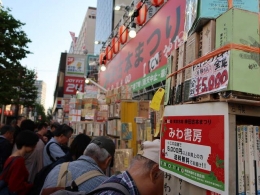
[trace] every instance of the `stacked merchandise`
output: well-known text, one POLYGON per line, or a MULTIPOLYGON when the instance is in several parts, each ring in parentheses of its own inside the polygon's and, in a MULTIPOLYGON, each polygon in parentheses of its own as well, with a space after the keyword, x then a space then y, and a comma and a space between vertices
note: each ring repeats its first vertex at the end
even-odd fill
MULTIPOLYGON (((185 28, 187 39, 184 43, 172 52, 172 80, 171 84, 172 98, 170 102, 173 104, 186 104, 204 102, 234 100, 244 102, 259 102, 260 98, 260 89, 259 85, 260 81, 260 35, 259 6, 260 1, 256 0, 186 0, 186 19, 185 28), (233 3, 231 8, 228 8, 229 2, 233 3)), ((260 156, 259 133, 259 127, 251 125, 238 125, 237 128, 237 194, 260 194, 260 156)), ((182 181, 186 185, 186 189, 200 189, 198 193, 192 191, 196 194, 215 194, 182 181)), ((169 182, 165 179, 165 183, 166 189, 171 185, 176 185, 169 182)), ((179 195, 186 192, 182 185, 179 195)), ((165 194, 169 194, 167 190, 165 190, 165 194)), ((164 177, 167 178, 167 173, 164 177)))
POLYGON ((255 194, 255 189, 257 193, 258 195, 260 192, 260 180, 259 182, 260 174, 260 153, 259 130, 259 126, 247 125, 238 125, 237 128, 237 146, 238 168, 238 176, 237 178, 239 194, 255 194))
POLYGON ((82 99, 82 110, 81 119, 82 121, 89 120, 93 121, 96 120, 96 116, 98 107, 98 100, 95 98, 86 98, 82 99))
POLYGON ((69 121, 72 122, 80 122, 81 120, 81 108, 82 100, 74 98, 71 98, 69 104, 69 121))
MULTIPOLYGON (((187 41, 172 53, 173 57, 172 69, 175 73, 172 80, 173 104, 186 103, 197 101, 209 101, 212 96, 217 100, 223 98, 225 94, 231 94, 252 99, 259 99, 260 89, 255 83, 259 83, 260 79, 259 64, 260 64, 259 51, 260 40, 259 39, 259 20, 258 13, 254 12, 257 8, 259 2, 252 0, 251 4, 240 1, 234 1, 234 7, 225 12, 220 10, 209 17, 208 12, 204 11, 203 7, 207 6, 209 2, 203 0, 198 2, 199 15, 197 17, 197 23, 193 23, 193 30, 189 31, 190 35, 188 36, 187 41), (206 18, 214 18, 216 14, 218 16, 216 20, 210 20, 206 18), (245 74, 250 76, 251 80, 244 77, 245 74), (238 3, 241 10, 235 7, 238 3), (204 24, 202 27, 195 24, 204 24), (217 93, 221 95, 220 97, 217 93)), ((226 9, 224 4, 222 10, 226 9)), ((209 6, 208 10, 212 10, 209 6)))

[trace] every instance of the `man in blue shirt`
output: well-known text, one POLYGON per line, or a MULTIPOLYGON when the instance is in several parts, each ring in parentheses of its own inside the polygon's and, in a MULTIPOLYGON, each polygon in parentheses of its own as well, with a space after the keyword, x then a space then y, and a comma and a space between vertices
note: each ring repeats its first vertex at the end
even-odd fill
POLYGON ((69 126, 65 124, 61 125, 54 131, 54 137, 45 145, 43 153, 43 160, 44 166, 46 166, 54 162, 61 157, 65 155, 68 150, 68 149, 66 146, 73 132, 73 129, 69 126))
MULTIPOLYGON (((93 139, 84 152, 84 154, 78 158, 78 160, 69 163, 68 167, 68 171, 71 176, 71 181, 68 180, 68 173, 67 176, 67 181, 66 179, 67 186, 70 186, 71 182, 74 181, 82 175, 88 172, 95 170, 99 171, 102 175, 97 176, 90 179, 82 183, 78 187, 78 191, 84 191, 88 193, 94 189, 107 179, 109 178, 104 174, 108 166, 113 163, 113 158, 115 151, 115 145, 113 141, 108 137, 100 136, 93 139)), ((48 175, 43 186, 43 189, 49 188, 56 187, 59 179, 58 176, 60 171, 61 165, 57 165, 48 175)))
MULTIPOLYGON (((119 183, 123 185, 128 191, 130 195, 163 195, 163 184, 164 176, 163 172, 159 168, 159 159, 160 143, 158 139, 152 142, 150 141, 146 141, 142 144, 142 148, 134 158, 131 163, 128 169, 121 174, 116 176, 113 176, 103 183, 119 183)), ((120 193, 115 190, 104 190, 95 194, 98 195, 123 195, 120 193)))

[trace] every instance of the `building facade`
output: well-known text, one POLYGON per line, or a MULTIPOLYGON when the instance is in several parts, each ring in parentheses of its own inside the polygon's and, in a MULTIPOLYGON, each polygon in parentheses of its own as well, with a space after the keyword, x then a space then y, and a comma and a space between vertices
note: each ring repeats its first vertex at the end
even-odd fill
POLYGON ((93 41, 95 38, 96 18, 96 8, 92 7, 88 7, 79 35, 76 38, 76 44, 73 43, 71 44, 69 53, 78 54, 85 54, 89 53, 93 54, 94 52, 94 41, 93 41))
MULTIPOLYGON (((133 0, 97 0, 97 13, 96 26, 95 37, 95 41, 106 42, 109 37, 110 36, 113 29, 115 28, 119 21, 125 13, 125 11, 115 11, 114 9, 115 5, 130 5, 132 1, 133 0)), ((96 44, 95 47, 95 54, 99 54, 101 49, 103 45, 101 44, 96 44)))
POLYGON ((38 93, 37 94, 37 98, 36 102, 42 105, 43 105, 43 106, 45 109, 46 111, 46 104, 45 106, 46 101, 45 103, 46 99, 46 83, 44 81, 40 80, 36 80, 35 85, 37 88, 38 93))

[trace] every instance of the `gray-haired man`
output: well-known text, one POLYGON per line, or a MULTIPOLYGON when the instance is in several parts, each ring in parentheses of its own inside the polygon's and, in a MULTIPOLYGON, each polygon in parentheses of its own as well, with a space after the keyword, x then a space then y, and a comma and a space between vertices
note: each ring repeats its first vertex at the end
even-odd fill
MULTIPOLYGON (((87 193, 93 190, 108 178, 104 173, 109 165, 113 162, 113 158, 115 151, 115 145, 113 141, 109 138, 104 136, 100 136, 93 139, 84 152, 84 155, 80 156, 76 161, 71 162, 68 166, 68 170, 71 174, 71 181, 68 181, 65 183, 70 183, 78 178, 82 175, 89 172, 94 170, 98 171, 102 174, 92 178, 82 183, 78 187, 78 191, 83 191, 87 193)), ((60 171, 61 165, 58 165, 49 173, 45 181, 43 188, 44 189, 58 186, 58 176, 60 171)))

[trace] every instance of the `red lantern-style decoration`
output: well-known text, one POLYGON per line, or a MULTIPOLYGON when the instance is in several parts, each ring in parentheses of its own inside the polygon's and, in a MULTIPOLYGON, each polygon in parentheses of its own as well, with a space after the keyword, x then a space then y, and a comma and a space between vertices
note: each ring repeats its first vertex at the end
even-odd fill
POLYGON ((106 59, 105 54, 106 56, 105 52, 101 52, 99 58, 99 64, 101 65, 102 64, 106 64, 106 59), (105 60, 104 58, 105 56, 105 60))
POLYGON ((116 37, 115 36, 112 40, 112 45, 113 53, 116 54, 119 52, 120 48, 120 43, 118 38, 116 37))
POLYGON ((5 115, 7 115, 7 111, 5 109, 4 114, 5 115))
POLYGON ((10 117, 11 116, 13 115, 13 111, 11 109, 9 112, 10 117))
POLYGON ((164 0, 150 0, 152 5, 156 7, 157 7, 161 6, 164 2, 164 0))
POLYGON ((122 44, 125 44, 127 42, 128 36, 128 30, 126 26, 122 25, 119 27, 119 32, 118 32, 120 40, 121 45, 122 44))
POLYGON ((148 9, 147 5, 142 3, 143 2, 139 2, 136 6, 136 10, 140 10, 137 12, 139 12, 137 17, 135 18, 135 22, 140 26, 142 26, 146 21, 146 20, 148 9))
POLYGON ((107 60, 111 60, 113 56, 112 49, 112 47, 111 46, 107 46, 106 49, 105 53, 106 51, 106 58, 107 60))

